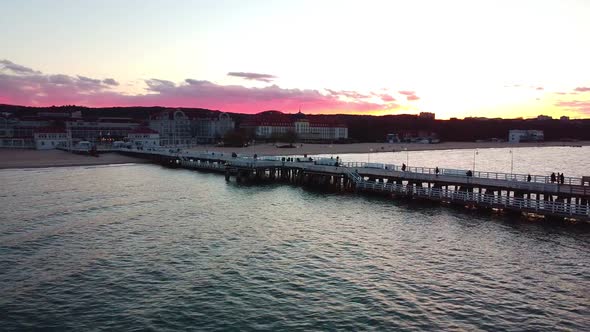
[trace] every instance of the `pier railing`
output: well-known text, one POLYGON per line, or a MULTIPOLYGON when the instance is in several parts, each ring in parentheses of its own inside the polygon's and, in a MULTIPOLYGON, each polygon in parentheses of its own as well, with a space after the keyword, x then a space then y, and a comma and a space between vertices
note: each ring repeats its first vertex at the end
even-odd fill
POLYGON ((362 177, 355 171, 351 170, 353 169, 349 169, 346 171, 346 175, 356 184, 363 183, 364 181, 362 177))
POLYGON ((439 188, 416 187, 402 184, 362 181, 356 184, 358 189, 375 191, 388 192, 438 200, 457 201, 467 204, 474 203, 491 207, 502 208, 510 208, 523 211, 542 214, 548 213, 565 216, 580 217, 586 219, 590 218, 590 206, 586 205, 573 204, 556 201, 546 201, 509 196, 485 194, 480 193, 451 190, 439 188))
POLYGON ((353 182, 357 190, 387 192, 421 198, 503 209, 509 209, 531 213, 569 217, 590 220, 590 207, 584 199, 576 201, 582 204, 576 204, 564 199, 552 200, 555 194, 559 197, 563 192, 584 196, 590 195, 590 186, 583 185, 580 178, 568 177, 564 178, 563 185, 551 182, 549 176, 532 175, 529 182, 528 175, 477 171, 469 175, 466 170, 443 168, 438 169, 426 167, 406 167, 403 171, 401 166, 397 165, 375 163, 343 162, 336 160, 319 159, 312 162, 308 159, 299 159, 295 157, 260 157, 256 158, 225 153, 189 151, 165 148, 152 148, 148 149, 119 149, 123 151, 158 156, 167 162, 188 168, 213 170, 223 172, 233 168, 250 170, 276 168, 296 169, 311 173, 331 176, 336 175, 345 176, 353 182), (509 191, 533 192, 542 193, 549 199, 533 199, 507 194, 494 194, 487 190, 483 193, 463 190, 413 185, 412 182, 430 182, 452 183, 457 187, 470 184, 482 188, 505 188, 509 191), (387 183, 379 181, 366 180, 367 177, 379 179, 390 178, 411 182, 405 183, 388 181, 387 183))
MULTIPOLYGON (((529 174, 477 171, 473 172, 468 177, 468 170, 447 168, 439 168, 438 176, 462 178, 465 183, 474 182, 483 179, 498 181, 511 181, 511 187, 524 189, 557 191, 567 193, 585 195, 590 192, 590 186, 585 186, 581 178, 575 177, 564 177, 563 183, 557 182, 551 182, 551 176, 531 174, 529 179, 529 174), (561 184, 567 186, 557 187, 561 184), (546 188, 542 185, 552 186, 546 188)), ((134 152, 187 159, 202 160, 214 160, 225 161, 233 165, 244 167, 278 167, 283 166, 296 167, 310 164, 308 159, 291 157, 292 161, 285 161, 290 157, 272 156, 263 156, 256 158, 241 155, 233 156, 228 153, 194 151, 166 148, 151 148, 140 150, 135 149, 121 148, 121 151, 134 152)), ((380 170, 402 172, 406 174, 405 178, 431 180, 433 176, 437 175, 436 168, 407 166, 404 171, 400 165, 377 163, 353 162, 345 162, 339 161, 339 166, 357 170, 362 169, 363 174, 373 170, 380 170), (428 175, 420 178, 419 174, 428 175)), ((490 185, 495 184, 490 180, 490 185)))
POLYGON ((188 168, 205 169, 217 170, 221 170, 225 169, 225 165, 223 163, 217 162, 200 162, 196 160, 182 160, 178 163, 183 166, 188 168))
MULTIPOLYGON (((550 184, 553 183, 557 184, 559 182, 551 182, 551 177, 543 175, 530 175, 531 179, 528 181, 529 174, 505 173, 500 172, 472 171, 472 177, 499 180, 529 182, 550 184)), ((356 168, 381 169, 396 171, 403 171, 413 173, 427 174, 436 175, 436 168, 424 167, 417 167, 407 166, 405 170, 402 170, 402 166, 398 165, 377 163, 353 162, 343 162, 342 165, 347 167, 356 168)), ((468 177, 467 172, 469 170, 444 168, 439 168, 439 175, 463 177, 468 177)), ((575 177, 564 177, 564 181, 560 184, 575 185, 583 185, 581 178, 575 177)))

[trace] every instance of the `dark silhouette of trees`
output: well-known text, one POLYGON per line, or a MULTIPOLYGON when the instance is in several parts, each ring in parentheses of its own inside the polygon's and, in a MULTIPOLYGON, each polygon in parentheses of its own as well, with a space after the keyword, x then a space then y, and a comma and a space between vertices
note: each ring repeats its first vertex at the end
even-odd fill
MULTIPOLYGON (((394 115, 380 116, 358 115, 322 115, 322 119, 333 120, 347 125, 350 141, 365 142, 384 142, 388 133, 398 133, 402 131, 426 131, 436 133, 442 141, 464 141, 487 140, 494 138, 508 140, 508 130, 515 129, 536 129, 544 131, 545 140, 590 140, 590 119, 562 121, 558 120, 514 119, 491 119, 475 118, 440 120, 421 118, 415 115, 394 115)), ((125 117, 144 123, 149 120, 150 116, 170 108, 160 107, 119 107, 93 108, 71 105, 48 107, 32 107, 0 104, 0 113, 7 113, 19 117, 35 116, 40 112, 54 112, 59 113, 80 111, 84 119, 97 119, 103 117, 125 117)), ((230 135, 230 141, 224 136, 224 142, 232 142, 236 144, 253 139, 253 134, 248 132, 238 131, 230 135)), ((218 116, 219 111, 200 108, 180 108, 196 116, 218 116)), ((236 124, 236 128, 240 128, 240 124, 254 116, 249 114, 229 113, 236 124)), ((297 136, 291 133, 273 136, 272 140, 292 143, 297 140, 297 136)), ((309 119, 317 116, 308 114, 309 119)))
POLYGON ((251 135, 245 130, 238 129, 236 130, 228 131, 223 138, 223 142, 224 146, 241 147, 248 145, 251 139, 251 135))

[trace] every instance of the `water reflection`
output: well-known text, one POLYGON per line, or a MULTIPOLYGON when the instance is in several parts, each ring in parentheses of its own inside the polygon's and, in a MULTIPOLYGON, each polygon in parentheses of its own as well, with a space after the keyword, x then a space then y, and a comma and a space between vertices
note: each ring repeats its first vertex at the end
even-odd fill
POLYGON ((114 167, 82 167, 0 171, 3 209, 0 219, 0 322, 5 329, 174 329, 282 329, 433 330, 520 329, 525 325, 535 330, 582 330, 587 326, 590 231, 582 225, 549 224, 506 216, 485 215, 454 208, 379 197, 320 192, 292 186, 271 184, 258 186, 226 183, 223 176, 149 165, 114 167))

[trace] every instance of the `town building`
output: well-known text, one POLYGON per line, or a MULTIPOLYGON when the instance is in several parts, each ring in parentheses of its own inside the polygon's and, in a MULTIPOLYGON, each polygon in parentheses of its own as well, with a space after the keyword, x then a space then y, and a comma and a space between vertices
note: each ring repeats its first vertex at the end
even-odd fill
POLYGON ((425 144, 438 143, 441 141, 440 140, 437 133, 425 130, 401 130, 394 133, 387 134, 386 138, 386 142, 391 143, 397 143, 401 142, 410 143, 421 143, 425 144))
POLYGON ((509 130, 509 136, 508 140, 510 143, 531 142, 535 142, 544 141, 544 132, 541 130, 509 130))
POLYGON ((248 129, 252 131, 257 138, 266 139, 274 138, 278 139, 285 138, 290 135, 295 138, 301 141, 331 141, 348 139, 348 129, 346 125, 334 117, 322 116, 307 116, 300 112, 296 114, 287 114, 277 111, 267 111, 258 114, 242 123, 241 128, 248 129))
POLYGON ((72 120, 66 121, 66 128, 69 132, 74 143, 81 141, 87 141, 93 144, 109 144, 115 141, 120 141, 126 138, 130 132, 140 126, 138 122, 130 118, 120 118, 108 117, 89 120, 72 120))
POLYGON ((429 112, 420 112, 419 114, 419 118, 423 119, 427 119, 434 120, 435 118, 435 113, 429 112))
POLYGON ((8 116, 0 116, 0 147, 7 148, 35 148, 34 133, 41 128, 47 127, 51 125, 53 121, 37 116, 27 116, 19 118, 8 116))
POLYGON ((232 118, 226 113, 221 113, 217 115, 206 117, 197 117, 191 120, 191 126, 193 134, 197 141, 197 143, 215 143, 221 140, 225 134, 235 128, 235 124, 232 118))
POLYGON ((396 133, 390 133, 386 135, 386 142, 389 143, 397 143, 401 142, 401 140, 398 134, 396 133))
POLYGON ((149 127, 160 134, 160 141, 162 146, 188 146, 203 143, 214 143, 222 139, 225 134, 235 128, 235 124, 232 118, 226 113, 212 112, 208 114, 197 111, 176 109, 178 110, 166 110, 150 116, 149 127))
POLYGON ((38 150, 44 150, 55 149, 59 147, 68 147, 71 142, 71 138, 68 132, 65 128, 45 127, 36 130, 33 135, 35 144, 35 148, 38 150))
POLYGON ((127 137, 132 146, 137 148, 141 148, 160 147, 160 136, 158 132, 152 129, 144 127, 139 127, 129 132, 127 137))
POLYGON ((149 128, 158 132, 160 136, 160 144, 163 146, 190 146, 193 142, 193 137, 189 117, 182 110, 166 110, 150 116, 149 128))
POLYGON ((550 120, 554 119, 550 116, 544 115, 539 115, 538 117, 537 115, 537 120, 543 120, 541 121, 550 120))

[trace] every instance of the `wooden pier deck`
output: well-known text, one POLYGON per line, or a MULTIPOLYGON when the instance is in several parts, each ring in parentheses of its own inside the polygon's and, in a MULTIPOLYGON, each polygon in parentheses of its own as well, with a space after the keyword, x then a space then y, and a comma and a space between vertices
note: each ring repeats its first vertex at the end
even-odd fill
POLYGON ((340 190, 380 193, 395 197, 403 197, 457 204, 482 209, 494 209, 550 217, 575 219, 590 222, 590 187, 582 182, 582 178, 566 177, 562 183, 552 183, 549 176, 531 175, 529 182, 528 175, 477 171, 468 176, 466 170, 440 168, 437 175, 436 169, 423 167, 408 167, 404 170, 398 165, 344 162, 326 159, 311 161, 307 158, 287 157, 254 157, 208 152, 192 152, 175 149, 143 150, 119 149, 120 153, 150 159, 168 166, 211 171, 223 173, 227 180, 234 178, 238 181, 284 181, 302 185, 316 185, 331 186, 340 190))

